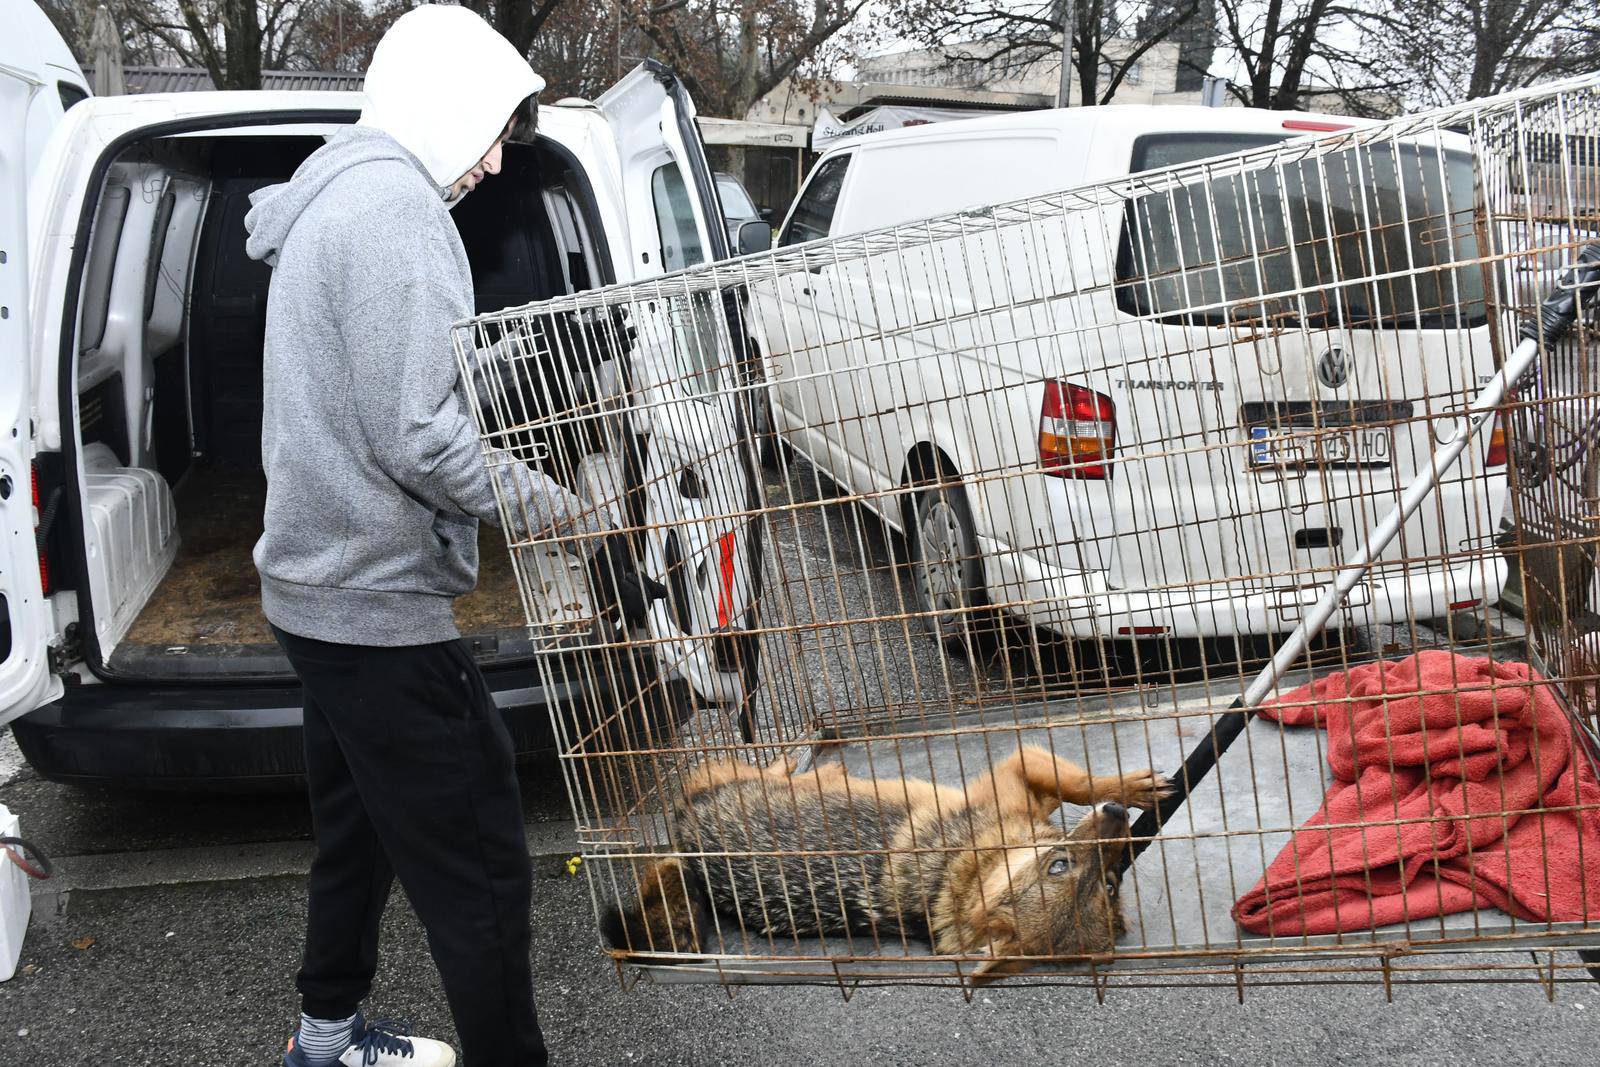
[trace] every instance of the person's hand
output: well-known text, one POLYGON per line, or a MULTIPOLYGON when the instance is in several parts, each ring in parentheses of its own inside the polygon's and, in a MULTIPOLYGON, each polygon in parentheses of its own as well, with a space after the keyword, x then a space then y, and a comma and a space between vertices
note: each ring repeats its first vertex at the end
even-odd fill
POLYGON ((666 596, 667 590, 665 586, 639 571, 635 565, 627 536, 620 532, 612 532, 604 537, 590 559, 589 566, 592 585, 598 599, 596 609, 604 616, 610 617, 619 611, 629 625, 640 625, 646 620, 651 602, 666 596))

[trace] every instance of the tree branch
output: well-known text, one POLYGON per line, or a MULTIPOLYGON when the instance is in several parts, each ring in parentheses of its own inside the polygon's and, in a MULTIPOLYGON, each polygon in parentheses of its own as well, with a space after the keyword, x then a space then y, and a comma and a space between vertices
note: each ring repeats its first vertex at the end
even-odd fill
POLYGON ((224 66, 216 44, 210 36, 209 28, 205 24, 200 12, 193 0, 177 0, 179 11, 184 20, 190 37, 198 51, 200 62, 208 71, 215 85, 220 88, 226 84, 224 66))

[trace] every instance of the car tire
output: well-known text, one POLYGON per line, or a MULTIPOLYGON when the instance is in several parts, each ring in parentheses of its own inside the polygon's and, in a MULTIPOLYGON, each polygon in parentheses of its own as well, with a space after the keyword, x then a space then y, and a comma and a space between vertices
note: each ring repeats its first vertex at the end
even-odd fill
POLYGON ((907 530, 908 575, 913 605, 924 628, 949 652, 976 666, 986 661, 997 646, 1003 623, 998 612, 990 606, 970 508, 960 481, 942 478, 921 484, 910 496, 907 530))
POLYGON ((761 467, 768 472, 779 473, 789 465, 790 455, 788 446, 775 430, 770 398, 763 389, 757 395, 752 407, 752 435, 758 446, 758 456, 761 467))

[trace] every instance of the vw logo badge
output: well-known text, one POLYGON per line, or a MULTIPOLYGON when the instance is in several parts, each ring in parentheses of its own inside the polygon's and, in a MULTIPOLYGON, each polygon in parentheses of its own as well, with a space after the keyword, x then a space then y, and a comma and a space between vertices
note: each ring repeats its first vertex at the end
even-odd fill
POLYGON ((1349 360, 1343 348, 1337 344, 1328 348, 1317 361, 1316 368, 1317 377, 1322 384, 1330 388, 1340 388, 1349 378, 1349 360))

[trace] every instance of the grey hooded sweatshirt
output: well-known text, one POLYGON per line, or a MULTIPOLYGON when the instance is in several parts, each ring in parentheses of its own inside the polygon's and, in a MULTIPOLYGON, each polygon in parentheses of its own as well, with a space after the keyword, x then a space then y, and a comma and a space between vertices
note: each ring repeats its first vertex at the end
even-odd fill
MULTIPOLYGON (((477 521, 499 522, 486 462, 466 406, 449 328, 474 312, 470 264, 443 199, 447 186, 474 166, 498 136, 516 105, 542 84, 511 46, 465 8, 438 8, 444 19, 411 41, 386 38, 373 60, 362 124, 339 131, 301 165, 289 182, 259 191, 246 221, 248 254, 273 265, 267 308, 264 383, 263 461, 268 483, 264 533, 254 550, 265 614, 279 628, 304 637, 345 644, 403 646, 454 639, 453 600, 477 584, 477 521), (419 94, 428 104, 408 107, 406 97, 419 94)), ((591 527, 579 499, 537 471, 514 465, 511 476, 534 526, 591 527)))

